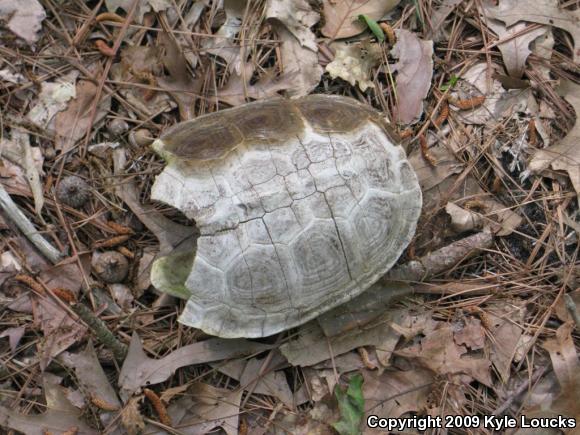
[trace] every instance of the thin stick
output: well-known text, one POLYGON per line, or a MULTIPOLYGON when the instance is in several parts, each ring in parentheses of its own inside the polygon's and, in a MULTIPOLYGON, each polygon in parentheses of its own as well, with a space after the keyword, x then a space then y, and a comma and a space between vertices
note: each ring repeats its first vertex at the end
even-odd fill
POLYGON ((0 185, 0 208, 15 224, 37 249, 54 264, 58 263, 62 258, 61 252, 54 247, 43 237, 42 237, 34 226, 13 200, 1 184, 0 185))

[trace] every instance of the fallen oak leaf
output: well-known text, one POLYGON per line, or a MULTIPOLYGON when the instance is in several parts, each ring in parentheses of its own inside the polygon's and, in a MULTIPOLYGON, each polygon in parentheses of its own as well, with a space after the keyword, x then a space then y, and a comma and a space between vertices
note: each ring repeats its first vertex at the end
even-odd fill
POLYGON ((555 170, 562 170, 567 172, 574 188, 577 194, 580 195, 580 91, 580 86, 568 80, 562 80, 558 92, 573 106, 576 113, 576 122, 568 134, 557 144, 536 152, 529 163, 528 170, 521 175, 526 176, 530 173, 539 173, 544 171, 550 166, 555 170))
POLYGON ((332 39, 338 39, 345 38, 356 35, 362 32, 368 27, 356 18, 360 15, 365 15, 371 19, 376 21, 380 19, 399 4, 400 0, 323 0, 323 14, 325 18, 325 25, 321 30, 323 35, 332 39))
POLYGON ((57 113, 55 117, 55 148, 65 153, 71 149, 76 143, 80 139, 86 135, 88 129, 92 126, 96 126, 99 122, 103 121, 108 112, 111 102, 111 96, 106 96, 97 103, 97 112, 92 123, 91 110, 98 93, 98 86, 92 82, 87 80, 79 80, 76 85, 76 96, 70 100, 66 109, 57 113))
POLYGON ((23 414, 0 405, 0 427, 4 429, 9 428, 30 435, 45 435, 48 433, 71 433, 72 428, 77 428, 76 433, 84 435, 96 435, 99 433, 88 426, 82 419, 82 412, 71 403, 67 398, 66 389, 58 384, 59 378, 53 375, 51 378, 46 372, 43 376, 44 390, 47 406, 47 410, 41 414, 23 414))
POLYGON ((542 26, 526 31, 530 26, 523 22, 519 22, 511 26, 507 26, 498 20, 491 19, 487 21, 487 26, 491 28, 498 36, 501 40, 508 39, 504 42, 500 42, 497 46, 502 54, 503 62, 510 77, 521 78, 523 73, 527 58, 532 52, 530 48, 530 44, 537 39, 545 35, 549 30, 546 26, 542 26))
POLYGON ((240 339, 228 339, 214 338, 179 348, 161 359, 151 359, 144 352, 141 341, 137 333, 133 333, 128 352, 120 372, 118 383, 121 387, 120 396, 126 399, 145 385, 152 385, 165 381, 179 368, 192 365, 245 356, 270 349, 270 345, 262 344, 240 339))
POLYGON ((561 8, 557 0, 500 0, 497 6, 488 5, 485 9, 485 14, 489 17, 496 19, 503 22, 509 27, 520 21, 525 21, 558 27, 565 30, 571 34, 574 41, 574 47, 573 56, 575 64, 580 62, 580 10, 569 10, 561 8))
POLYGON ((430 87, 433 74, 433 41, 420 40, 413 32, 401 29, 396 31, 397 41, 390 53, 398 59, 398 63, 393 66, 393 70, 398 72, 396 79, 397 100, 396 119, 398 123, 413 123, 423 114, 423 101, 426 97, 430 87))

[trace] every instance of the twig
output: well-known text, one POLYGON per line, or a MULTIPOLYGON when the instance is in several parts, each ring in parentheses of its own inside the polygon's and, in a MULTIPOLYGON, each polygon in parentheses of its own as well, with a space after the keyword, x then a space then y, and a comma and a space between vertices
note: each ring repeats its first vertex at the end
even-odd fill
POLYGON ((543 367, 536 372, 528 379, 521 384, 512 395, 505 400, 501 405, 492 412, 492 415, 498 416, 503 414, 512 404, 514 400, 518 397, 527 389, 530 384, 534 384, 543 376, 546 371, 546 367, 543 367))
POLYGON ((122 363, 126 356, 128 349, 126 345, 118 340, 108 328, 104 322, 100 319, 85 305, 81 303, 78 303, 72 306, 73 311, 87 324, 102 343, 112 351, 117 362, 122 363))
POLYGON ((1 184, 0 187, 0 206, 2 210, 15 224, 37 249, 54 264, 58 263, 62 258, 62 254, 48 242, 45 238, 40 235, 34 226, 22 211, 18 207, 1 184))
POLYGON ((393 269, 384 276, 385 279, 392 280, 418 281, 423 280, 428 277, 446 270, 451 266, 468 257, 473 255, 483 249, 490 248, 493 238, 492 234, 484 231, 474 235, 464 238, 415 260, 406 263, 393 269))

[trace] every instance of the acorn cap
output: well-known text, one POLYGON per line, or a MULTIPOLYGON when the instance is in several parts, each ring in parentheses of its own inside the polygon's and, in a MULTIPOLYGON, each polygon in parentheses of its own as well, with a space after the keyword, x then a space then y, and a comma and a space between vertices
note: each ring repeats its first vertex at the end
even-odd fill
POLYGON ((90 194, 91 194, 89 185, 80 177, 76 176, 68 176, 63 178, 62 178, 56 189, 56 197, 62 202, 74 208, 81 208, 90 198, 90 194))

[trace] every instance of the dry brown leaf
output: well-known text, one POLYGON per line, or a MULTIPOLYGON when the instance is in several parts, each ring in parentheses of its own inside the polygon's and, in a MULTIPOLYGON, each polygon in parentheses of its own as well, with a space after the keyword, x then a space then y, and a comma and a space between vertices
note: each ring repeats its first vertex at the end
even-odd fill
POLYGON ((430 17, 426 17, 429 19, 429 29, 425 35, 426 39, 431 39, 435 42, 439 42, 443 36, 443 25, 446 19, 454 10, 456 6, 460 4, 462 0, 444 0, 440 2, 439 6, 434 9, 430 17))
POLYGON ((245 0, 226 0, 223 4, 223 9, 226 15, 224 23, 212 37, 208 38, 203 41, 203 48, 209 53, 222 59, 226 62, 229 72, 234 73, 241 74, 242 65, 246 61, 241 56, 243 51, 238 42, 235 41, 235 37, 240 30, 246 6, 245 0))
POLYGON ((26 329, 23 325, 18 327, 11 327, 6 329, 0 333, 0 338, 8 337, 9 341, 10 348, 13 354, 15 352, 21 339, 25 332, 26 329))
POLYGON ((549 339, 543 343, 543 347, 549 352, 552 363, 552 366, 561 386, 564 386, 573 381, 580 368, 580 361, 575 347, 574 340, 572 336, 575 326, 573 322, 563 323, 557 330, 555 338, 549 339))
POLYGON ((500 0, 498 6, 489 6, 485 10, 487 16, 504 22, 507 26, 511 26, 520 21, 525 21, 558 27, 565 30, 571 34, 574 40, 574 62, 580 63, 580 10, 567 10, 560 7, 557 0, 500 0))
POLYGON ((522 325, 526 311, 525 306, 507 301, 500 302, 491 304, 485 307, 485 315, 490 323, 489 328, 491 344, 491 354, 490 358, 504 383, 508 382, 511 372, 511 363, 515 356, 523 331, 522 325))
POLYGON ((137 396, 129 398, 129 399, 124 407, 121 412, 121 422, 128 435, 136 435, 141 434, 145 427, 145 423, 142 415, 141 415, 139 403, 141 399, 137 396))
POLYGON ((43 333, 44 339, 38 343, 39 349, 40 367, 44 370, 53 358, 72 345, 78 342, 83 338, 87 331, 85 324, 72 317, 66 310, 54 301, 46 297, 32 296, 32 309, 35 323, 39 326, 43 333))
POLYGON ((187 62, 182 52, 179 48, 176 42, 167 35, 163 35, 161 41, 166 50, 163 62, 170 74, 164 77, 158 77, 157 81, 160 87, 165 88, 178 105, 180 114, 180 120, 185 121, 195 117, 195 103, 203 85, 203 79, 192 76, 188 69, 187 62))
MULTIPOLYGON (((153 47, 137 45, 124 48, 121 52, 121 62, 113 64, 110 74, 114 80, 132 83, 137 83, 142 86, 123 86, 117 90, 132 105, 139 111, 150 116, 154 116, 161 112, 173 109, 175 105, 170 94, 177 86, 171 75, 173 71, 171 62, 167 68, 170 76, 163 76, 162 49, 158 46, 153 47), (161 92, 146 88, 148 87, 164 89, 168 92, 161 92)), ((187 88, 184 88, 182 99, 188 97, 187 88)), ((159 36, 160 41, 164 41, 163 36, 159 36)), ((173 62, 178 63, 181 59, 177 59, 173 62)))
POLYGON ((356 35, 366 30, 367 26, 358 20, 358 15, 363 14, 376 21, 379 20, 386 14, 397 6, 400 0, 323 0, 323 13, 325 20, 325 25, 321 30, 324 36, 334 39, 338 39, 345 38, 356 35))
MULTIPOLYGON (((568 322, 573 320, 570 313, 566 307, 565 299, 561 296, 556 304, 554 312, 559 319, 564 322, 568 322)), ((576 305, 576 307, 580 307, 580 288, 578 288, 571 292, 567 293, 576 305)))
POLYGON ((574 188, 577 194, 580 195, 580 86, 568 80, 562 80, 558 92, 573 106, 576 113, 576 121, 573 127, 563 139, 557 144, 536 152, 529 164, 528 170, 533 173, 538 173, 546 170, 549 166, 556 171, 562 170, 567 172, 574 188))
POLYGON ((37 42, 39 38, 38 34, 42 28, 42 21, 46 18, 46 14, 42 6, 38 0, 21 0, 17 1, 11 0, 0 0, 0 21, 10 30, 19 37, 23 39, 30 44, 37 42))
POLYGON ((396 84, 397 105, 396 110, 396 121, 400 123, 411 123, 416 122, 423 112, 423 101, 427 95, 430 87, 433 74, 433 42, 419 39, 415 33, 402 29, 396 31, 397 42, 391 51, 392 56, 398 59, 392 70, 397 71, 396 84))
POLYGON ((246 73, 238 76, 232 73, 225 86, 218 89, 216 97, 221 101, 233 106, 240 105, 246 103, 248 99, 257 100, 265 99, 278 96, 279 92, 293 87, 293 75, 284 74, 278 78, 272 69, 268 70, 260 77, 256 83, 249 85, 249 80, 252 76, 254 68, 251 64, 247 64, 243 67, 246 73))
POLYGON ((266 4, 265 17, 269 20, 276 20, 283 24, 292 35, 294 36, 301 46, 309 49, 314 52, 318 51, 315 34, 309 29, 319 21, 320 15, 312 10, 312 8, 306 0, 268 0, 266 4))
POLYGON ((331 337, 335 336, 355 328, 364 329, 365 326, 382 315, 392 304, 395 301, 411 294, 413 290, 409 284, 398 281, 391 281, 384 279, 378 281, 361 294, 352 300, 320 315, 317 320, 323 331, 326 336, 331 337))
POLYGON ((290 363, 295 366, 311 366, 331 358, 331 352, 333 357, 362 346, 372 345, 373 346, 380 345, 391 333, 385 325, 392 321, 396 323, 405 315, 403 310, 391 310, 385 312, 383 316, 361 329, 356 328, 334 337, 327 337, 318 323, 314 321, 304 324, 299 330, 298 337, 281 345, 280 350, 290 363))
MULTIPOLYGON (((67 109, 56 114, 55 119, 55 129, 56 133, 55 144, 55 148, 65 153, 71 149, 76 143, 80 139, 87 133, 87 129, 91 127, 91 111, 98 89, 97 85, 90 81, 86 80, 79 80, 76 85, 76 97, 70 100, 67 109)), ((110 96, 102 96, 100 101, 97 105, 96 113, 93 124, 93 127, 103 120, 110 108, 111 100, 110 96)))
POLYGON ((466 346, 473 350, 483 349, 485 342, 485 331, 480 320, 473 317, 466 317, 463 326, 459 331, 454 332, 454 339, 457 344, 466 346))
POLYGON ((126 398, 145 385, 153 385, 165 381, 179 368, 191 365, 211 362, 224 359, 237 358, 269 349, 271 346, 240 339, 231 340, 214 338, 182 347, 159 359, 149 358, 144 352, 141 341, 135 332, 132 337, 128 352, 120 373, 118 383, 121 388, 121 396, 126 398))
MULTIPOLYGON (((179 427, 179 433, 186 435, 203 435, 213 431, 216 427, 221 427, 227 435, 238 435, 240 406, 243 390, 239 389, 233 391, 217 388, 207 384, 196 382, 188 389, 187 395, 169 406, 167 410, 175 427, 179 427)), ((147 434, 165 434, 166 432, 156 428, 148 427, 147 434)))
POLYGON ((276 397, 290 409, 295 407, 294 396, 288 385, 285 374, 281 371, 271 371, 277 365, 271 361, 265 368, 264 365, 265 359, 252 358, 247 362, 239 379, 240 386, 247 391, 257 394, 262 394, 276 397))
POLYGON ((46 373, 43 375, 44 385, 44 392, 46 399, 47 409, 44 413, 35 415, 18 413, 18 412, 0 405, 0 427, 4 429, 12 429, 30 435, 63 434, 75 427, 78 434, 87 435, 96 435, 99 433, 88 426, 81 417, 81 411, 69 402, 67 398, 69 390, 59 385, 60 381, 59 377, 46 373))
POLYGON ((374 84, 371 77, 372 69, 380 63, 382 54, 382 50, 378 44, 367 41, 353 44, 339 43, 332 44, 331 48, 335 50, 335 59, 326 66, 326 70, 333 79, 339 77, 348 82, 354 87, 357 83, 363 93, 367 88, 374 88, 374 84))
POLYGON ((537 39, 545 35, 550 29, 544 26, 527 31, 525 30, 530 26, 525 23, 519 22, 511 26, 507 26, 500 21, 491 19, 486 23, 498 36, 500 40, 508 39, 506 41, 498 44, 498 48, 502 54, 504 64, 509 75, 516 78, 520 78, 523 74, 527 58, 531 53, 530 44, 537 39))
POLYGON ((466 348, 455 343, 453 339, 453 326, 439 322, 438 328, 429 333, 421 340, 419 345, 407 347, 394 352, 396 355, 416 360, 420 364, 424 367, 429 369, 440 375, 458 375, 463 378, 463 383, 469 383, 474 379, 488 386, 492 386, 490 368, 490 362, 488 359, 465 355, 468 352, 466 348))
POLYGON ((317 52, 301 44, 301 43, 288 28, 277 21, 273 21, 272 26, 278 37, 281 42, 280 46, 282 67, 284 71, 282 77, 291 85, 286 87, 286 92, 289 96, 296 97, 308 95, 318 84, 323 73, 323 69, 319 64, 317 52))
POLYGON ((82 386, 84 391, 92 398, 98 398, 103 401, 118 409, 121 409, 121 404, 102 367, 99 361, 91 341, 90 340, 83 351, 76 353, 64 352, 59 356, 59 361, 68 368, 74 370, 78 383, 82 386))
MULTIPOLYGON (((426 411, 429 394, 433 389, 435 374, 428 370, 419 368, 407 371, 395 371, 387 370, 380 374, 376 371, 362 370, 364 379, 363 388, 363 396, 365 400, 365 419, 370 415, 377 415, 383 418, 398 418, 409 412, 419 413, 426 411)), ((377 433, 367 427, 366 433, 377 433)))

